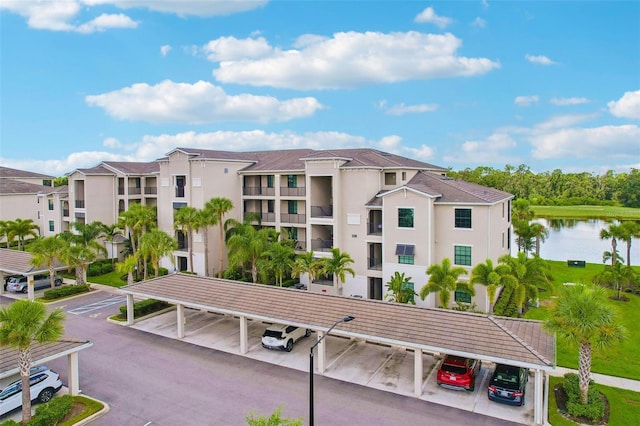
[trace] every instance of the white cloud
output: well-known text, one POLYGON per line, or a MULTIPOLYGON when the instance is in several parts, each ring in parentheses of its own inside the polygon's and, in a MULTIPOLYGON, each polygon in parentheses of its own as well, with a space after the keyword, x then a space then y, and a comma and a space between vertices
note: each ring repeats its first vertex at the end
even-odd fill
POLYGON ((640 120, 640 90, 626 93, 618 100, 609 102, 607 105, 611 114, 617 117, 640 120))
POLYGON ((483 19, 479 17, 476 17, 471 23, 470 25, 475 27, 484 28, 486 25, 486 20, 483 19))
POLYGON ((415 17, 414 21, 418 23, 431 23, 437 26, 442 29, 450 25, 453 21, 451 18, 439 16, 437 15, 432 7, 428 7, 415 17))
POLYGON ((509 134, 501 132, 497 132, 482 140, 473 140, 467 141, 462 144, 461 151, 458 151, 454 154, 449 154, 445 155, 444 160, 451 163, 465 163, 470 162, 474 164, 500 164, 517 163, 521 160, 516 156, 508 152, 516 148, 516 142, 509 134))
POLYGON ((38 2, 22 0, 3 0, 0 4, 0 9, 5 9, 22 16, 26 18, 29 27, 36 29, 44 29, 58 31, 72 31, 75 27, 67 22, 80 12, 80 5, 75 1, 48 1, 38 2))
POLYGON ((481 3, 482 6, 485 10, 489 8, 489 4, 487 0, 482 0, 481 3))
POLYGON ((528 61, 534 64, 543 65, 552 65, 556 63, 546 56, 542 55, 530 55, 529 54, 525 55, 525 57, 528 61))
POLYGON ((304 35, 298 39, 303 48, 286 50, 270 47, 262 38, 240 41, 223 38, 209 42, 207 46, 215 45, 213 56, 225 58, 212 73, 221 82, 306 90, 356 87, 372 84, 480 75, 500 67, 500 63, 484 58, 471 58, 455 56, 461 45, 461 40, 449 33, 440 35, 415 32, 394 33, 364 32, 335 33, 331 38, 321 38, 304 35), (239 56, 245 46, 252 47, 247 54, 239 56))
POLYGON ((270 96, 258 96, 247 94, 229 95, 221 88, 204 81, 199 81, 193 84, 172 82, 169 79, 153 86, 144 83, 140 83, 118 90, 98 95, 87 96, 85 100, 89 105, 103 108, 110 115, 121 120, 137 120, 155 123, 180 123, 199 124, 226 121, 249 121, 265 123, 275 121, 284 121, 312 115, 323 106, 314 98, 308 97, 282 101, 270 96))
POLYGON ((90 21, 77 27, 75 31, 86 34, 96 32, 101 32, 106 30, 104 29, 121 28, 137 28, 138 23, 127 16, 123 14, 103 14, 90 21))
POLYGON ((584 104, 589 102, 589 99, 582 97, 572 97, 570 98, 554 98, 550 99, 550 103, 558 106, 562 106, 573 105, 584 104))
POLYGON ((92 6, 95 5, 110 4, 122 9, 141 8, 146 8, 153 11, 175 14, 181 16, 193 15, 194 16, 219 16, 248 11, 261 7, 267 4, 268 0, 208 0, 204 1, 182 0, 81 0, 84 4, 92 6))
POLYGON ((266 57, 272 54, 273 50, 266 40, 262 37, 258 38, 239 39, 232 37, 222 37, 218 39, 210 41, 205 45, 201 49, 210 61, 216 62, 231 61, 247 59, 258 59, 266 57))
POLYGON ((160 52, 163 57, 166 57, 168 54, 172 49, 173 48, 169 45, 164 45, 160 47, 160 52))
POLYGON ((533 131, 538 133, 543 132, 547 132, 553 130, 572 127, 581 123, 584 123, 597 117, 597 114, 569 114, 567 115, 561 115, 553 116, 546 120, 535 125, 532 129, 533 131))
POLYGON ((530 141, 533 146, 533 157, 539 159, 562 158, 568 156, 579 158, 622 158, 637 159, 639 154, 638 140, 640 140, 640 128, 635 125, 614 126, 609 125, 590 128, 565 128, 552 132, 533 136, 530 141))
POLYGON ((426 104, 406 105, 403 103, 397 104, 387 107, 386 105, 386 101, 380 101, 379 105, 385 112, 385 114, 392 115, 402 115, 414 113, 421 113, 430 112, 434 111, 438 109, 438 104, 426 104))
POLYGON ((531 96, 518 96, 514 99, 514 103, 518 106, 522 107, 529 106, 539 101, 539 96, 535 95, 531 96))
POLYGON ((106 151, 84 151, 73 153, 62 159, 49 160, 25 159, 16 159, 0 158, 0 165, 22 170, 34 171, 55 176, 62 176, 78 168, 88 168, 96 165, 103 161, 138 161, 136 156, 108 152, 106 151))

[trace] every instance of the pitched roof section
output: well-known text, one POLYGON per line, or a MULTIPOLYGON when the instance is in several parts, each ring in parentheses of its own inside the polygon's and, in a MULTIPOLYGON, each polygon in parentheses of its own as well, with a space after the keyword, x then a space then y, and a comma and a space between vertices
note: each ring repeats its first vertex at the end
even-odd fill
POLYGON ((510 362, 514 365, 533 366, 549 369, 553 366, 555 341, 553 336, 543 331, 541 322, 535 321, 496 317, 450 310, 435 309, 378 301, 320 294, 304 291, 182 274, 173 274, 121 288, 123 292, 209 310, 273 322, 284 323, 324 331, 338 318, 352 314, 357 320, 336 327, 335 334, 412 348, 420 348, 426 351, 457 354, 498 362, 510 362))
POLYGON ((53 187, 24 182, 11 179, 0 179, 0 195, 13 195, 28 194, 49 193, 53 192, 54 188, 53 187))
POLYGON ((159 163, 155 162, 102 162, 101 164, 108 167, 112 168, 123 174, 130 175, 139 175, 154 174, 159 173, 159 163))
POLYGON ((353 149, 345 149, 314 151, 312 155, 308 155, 305 159, 313 160, 334 158, 339 159, 348 159, 347 163, 341 166, 341 168, 347 168, 370 167, 391 169, 398 168, 438 171, 447 171, 444 168, 397 155, 369 148, 357 148, 353 149))
MULTIPOLYGON (((116 175, 113 171, 108 169, 101 164, 100 165, 90 168, 81 168, 74 170, 82 174, 87 175, 116 175)), ((74 172, 69 172, 68 175, 72 174, 74 172)))
MULTIPOLYGON (((43 264, 36 267, 31 265, 32 254, 28 252, 3 248, 0 248, 0 270, 6 273, 13 274, 19 274, 24 275, 40 273, 49 273, 49 270, 47 266, 43 264)), ((56 260, 54 263, 54 269, 59 270, 66 269, 68 266, 56 260)))
POLYGON ((33 178, 50 179, 54 179, 54 176, 45 175, 43 174, 26 171, 0 166, 0 178, 16 179, 23 178, 33 178))
POLYGON ((406 186, 429 195, 441 194, 436 203, 485 203, 492 204, 513 198, 513 195, 493 188, 487 187, 472 183, 459 180, 433 173, 422 172, 415 175, 407 184, 406 186))

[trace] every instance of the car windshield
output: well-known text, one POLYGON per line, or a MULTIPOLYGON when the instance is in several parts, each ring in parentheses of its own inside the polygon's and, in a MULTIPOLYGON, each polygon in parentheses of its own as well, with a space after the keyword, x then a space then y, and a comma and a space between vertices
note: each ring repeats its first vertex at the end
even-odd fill
POLYGON ((462 375, 466 373, 466 369, 464 367, 451 365, 445 364, 442 365, 442 370, 446 372, 455 374, 460 375, 462 375))
POLYGON ((283 338, 282 337, 282 333, 279 331, 269 330, 267 329, 264 333, 263 337, 271 337, 279 339, 283 338))
POLYGON ((508 389, 519 389, 519 382, 518 369, 514 370, 497 371, 492 379, 491 383, 497 386, 508 389))

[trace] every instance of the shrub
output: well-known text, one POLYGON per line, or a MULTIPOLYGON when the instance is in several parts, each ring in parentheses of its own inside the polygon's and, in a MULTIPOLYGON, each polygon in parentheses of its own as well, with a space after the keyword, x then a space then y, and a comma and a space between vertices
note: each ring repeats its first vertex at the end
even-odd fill
POLYGON ((577 374, 573 373, 568 373, 564 375, 563 387, 568 397, 567 406, 567 411, 571 416, 578 417, 585 417, 593 421, 595 421, 603 418, 605 414, 605 406, 599 392, 591 380, 588 393, 588 400, 587 404, 580 404, 580 398, 579 379, 577 374))
MULTIPOLYGON (((166 302, 153 299, 147 299, 142 301, 136 302, 134 304, 134 319, 166 308, 172 305, 166 302)), ((127 306, 125 305, 119 308, 122 316, 125 317, 127 316, 127 306)))
POLYGON ((42 299, 49 300, 53 300, 72 295, 77 294, 88 292, 92 289, 89 284, 85 284, 81 285, 75 285, 65 286, 45 291, 42 299))
POLYGON ((109 263, 104 263, 101 267, 101 274, 107 274, 113 272, 114 268, 113 264, 109 263))
POLYGON ((19 423, 11 419, 9 419, 5 421, 1 423, 0 422, 0 426, 21 426, 21 423, 19 423))
POLYGON ((502 316, 503 315, 512 295, 514 292, 514 288, 509 286, 504 287, 496 301, 493 311, 494 315, 502 316))
POLYGON ((34 417, 29 421, 28 426, 47 426, 54 425, 64 418, 71 409, 73 402, 73 397, 69 395, 65 395, 54 398, 47 403, 37 406, 34 417))

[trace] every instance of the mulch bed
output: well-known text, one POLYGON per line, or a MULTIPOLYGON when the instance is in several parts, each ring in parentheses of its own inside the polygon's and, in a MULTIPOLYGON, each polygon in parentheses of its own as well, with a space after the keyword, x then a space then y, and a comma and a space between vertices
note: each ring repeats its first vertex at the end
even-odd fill
POLYGON ((605 413, 603 418, 597 421, 592 421, 591 419, 584 417, 576 417, 572 416, 567 413, 567 404, 568 398, 566 393, 563 388, 562 384, 559 384, 554 387, 554 392, 556 399, 557 410, 566 418, 574 422, 584 425, 607 425, 609 418, 609 404, 605 394, 599 393, 604 403, 605 413))
POLYGON ((63 423, 77 416, 83 412, 85 408, 85 404, 80 402, 73 402, 72 406, 70 410, 60 423, 63 423))

